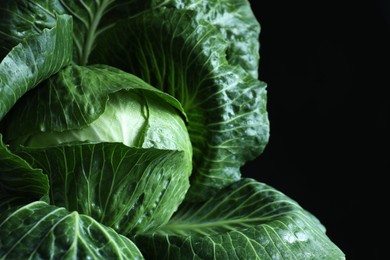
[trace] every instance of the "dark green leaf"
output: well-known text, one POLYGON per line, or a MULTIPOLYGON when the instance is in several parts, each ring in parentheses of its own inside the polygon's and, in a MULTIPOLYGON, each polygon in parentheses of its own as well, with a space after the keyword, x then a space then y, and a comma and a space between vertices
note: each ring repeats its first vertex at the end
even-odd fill
POLYGON ((162 5, 182 9, 193 10, 197 12, 196 19, 202 19, 207 21, 215 27, 220 33, 224 40, 228 43, 228 47, 226 51, 227 59, 230 65, 236 66, 240 66, 255 78, 259 77, 258 76, 259 48, 259 40, 260 26, 252 11, 249 1, 245 0, 221 0, 209 1, 187 0, 180 1, 172 0, 167 1, 157 0, 155 6, 162 5))
MULTIPOLYGON (((13 196, 16 198, 25 198, 29 201, 46 198, 49 190, 49 184, 47 176, 43 174, 41 170, 32 168, 28 163, 19 157, 12 153, 11 153, 2 140, 2 136, 0 133, 0 198, 8 198, 13 200, 13 196)), ((0 204, 6 203, 4 200, 0 199, 0 204)), ((0 207, 0 209, 5 206, 4 205, 0 207)))
POLYGON ((317 219, 300 207, 297 203, 271 187, 251 179, 242 179, 221 191, 203 203, 184 203, 168 224, 162 227, 157 232, 136 236, 135 240, 141 251, 147 259, 282 259, 327 259, 332 260, 345 258, 344 253, 325 235, 325 229, 317 219))
POLYGON ((125 237, 118 234, 113 230, 99 223, 89 216, 67 211, 66 209, 49 205, 43 202, 35 202, 16 209, 10 209, 0 215, 0 259, 98 259, 143 259, 142 255, 134 243, 125 237))
POLYGON ((87 2, 83 1, 74 1, 56 0, 53 2, 59 2, 62 8, 57 8, 57 12, 73 15, 75 18, 74 40, 75 50, 74 60, 79 64, 85 65, 90 64, 89 59, 89 55, 93 50, 101 34, 106 30, 113 26, 120 19, 136 15, 152 7, 149 2, 152 0, 109 0, 91 1, 87 2))
MULTIPOLYGON (((24 195, 22 194, 20 195, 16 194, 12 194, 2 191, 0 191, 0 215, 7 210, 9 210, 11 208, 16 207, 30 203, 30 202, 38 200, 39 199, 31 199, 31 197, 22 196, 24 195)), ((1 245, 0 247, 1 249, 1 245)))
MULTIPOLYGON (((39 34, 31 36, 23 40, 9 52, 0 64, 0 121, 21 96, 34 87, 40 82, 49 77, 71 61, 71 38, 69 35, 72 29, 72 21, 71 17, 65 15, 59 16, 51 29, 45 29, 39 34)), ((46 198, 48 191, 48 178, 38 169, 34 169, 23 160, 10 152, 4 143, 0 133, 0 197, 11 199, 2 201, 2 208, 9 204, 9 201, 14 201, 12 195, 17 200, 24 200, 29 201, 46 198)))
POLYGON ((72 20, 70 16, 64 15, 58 17, 57 22, 52 29, 44 29, 39 35, 29 37, 25 39, 11 50, 4 59, 0 62, 0 121, 4 116, 21 96, 44 80, 52 75, 71 62, 72 42, 71 34, 72 28, 72 20))
POLYGON ((134 234, 157 228, 168 221, 184 198, 185 194, 189 187, 188 166, 185 162, 183 152, 167 150, 131 148, 119 143, 100 143, 98 144, 66 145, 43 149, 33 148, 22 148, 18 153, 35 167, 41 168, 49 177, 50 183, 50 195, 51 203, 58 206, 62 206, 69 210, 75 210, 81 214, 89 215, 104 225, 112 227, 122 234, 134 234))
POLYGON ((48 6, 54 7, 53 1, 43 1, 17 0, 19 1, 11 0, 2 0, 0 8, 0 50, 0 58, 3 58, 12 48, 30 37, 38 36, 45 30, 55 27, 57 19, 55 12, 51 12, 52 8, 40 8, 47 5, 48 6))

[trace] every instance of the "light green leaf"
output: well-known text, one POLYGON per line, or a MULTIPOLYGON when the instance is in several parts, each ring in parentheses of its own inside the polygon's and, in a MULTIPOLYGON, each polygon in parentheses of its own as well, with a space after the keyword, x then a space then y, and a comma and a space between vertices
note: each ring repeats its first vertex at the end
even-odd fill
POLYGON ((183 152, 170 150, 146 149, 128 147, 119 143, 101 143, 97 144, 65 145, 48 148, 21 148, 17 153, 35 167, 40 168, 48 175, 50 182, 50 199, 52 204, 62 206, 71 211, 75 210, 81 214, 89 215, 104 225, 112 227, 118 232, 124 235, 132 235, 152 230, 166 223, 177 209, 189 187, 188 166, 185 162, 183 152))
POLYGON ((189 119, 188 129, 194 150, 193 162, 196 166, 192 175, 189 197, 195 200, 203 200, 221 188, 239 179, 241 166, 247 161, 256 158, 263 150, 268 140, 269 125, 266 109, 266 84, 255 79, 239 66, 231 66, 226 59, 227 43, 215 27, 203 19, 197 19, 197 12, 189 10, 174 10, 166 8, 160 8, 139 15, 119 23, 105 32, 97 43, 96 49, 91 55, 91 62, 110 64, 137 75, 153 86, 177 98, 181 103, 189 119))
POLYGON ((142 255, 134 243, 125 237, 118 234, 110 228, 106 227, 88 216, 68 211, 66 209, 49 205, 43 202, 34 202, 23 207, 10 209, 0 215, 0 259, 143 259, 142 255))
POLYGON ((324 228, 318 220, 309 213, 300 207, 297 203, 271 187, 251 179, 242 179, 221 191, 203 203, 184 203, 168 224, 153 233, 145 234, 135 237, 135 241, 147 259, 283 259, 327 259, 332 260, 345 258, 343 252, 326 236, 324 228))
POLYGON ((62 68, 71 62, 72 42, 71 34, 72 28, 72 17, 65 15, 57 17, 57 22, 53 28, 49 29, 44 29, 40 35, 28 37, 12 49, 5 57, 0 64, 0 121, 4 116, 21 96, 44 80, 57 72, 62 68))

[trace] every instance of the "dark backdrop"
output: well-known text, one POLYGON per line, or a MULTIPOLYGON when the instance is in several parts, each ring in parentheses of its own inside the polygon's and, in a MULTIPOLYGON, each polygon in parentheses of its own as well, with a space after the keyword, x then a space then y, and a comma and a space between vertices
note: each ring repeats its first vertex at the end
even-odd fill
POLYGON ((386 211, 390 204, 385 199, 384 195, 388 185, 385 178, 389 173, 390 97, 388 93, 390 72, 390 1, 315 1, 273 1, 251 0, 252 7, 262 27, 260 37, 260 61, 259 78, 268 84, 268 109, 271 128, 270 142, 261 156, 243 167, 244 176, 253 177, 280 190, 316 216, 326 226, 328 236, 346 253, 347 259, 382 259, 388 249, 384 241, 388 238, 386 211))

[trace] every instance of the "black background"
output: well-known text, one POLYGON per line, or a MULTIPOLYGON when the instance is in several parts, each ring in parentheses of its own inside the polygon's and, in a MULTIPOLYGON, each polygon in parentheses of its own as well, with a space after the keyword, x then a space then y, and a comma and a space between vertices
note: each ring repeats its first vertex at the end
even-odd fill
POLYGON ((261 25, 259 78, 268 84, 268 110, 271 128, 269 144, 261 156, 243 167, 243 175, 255 178, 276 188, 295 200, 303 207, 315 215, 326 227, 328 236, 346 255, 346 259, 383 259, 388 249, 388 224, 389 216, 386 212, 390 204, 384 199, 388 184, 385 178, 390 172, 390 137, 390 97, 388 93, 390 73, 390 1, 310 1, 266 1, 252 0, 251 4, 257 18, 261 25))

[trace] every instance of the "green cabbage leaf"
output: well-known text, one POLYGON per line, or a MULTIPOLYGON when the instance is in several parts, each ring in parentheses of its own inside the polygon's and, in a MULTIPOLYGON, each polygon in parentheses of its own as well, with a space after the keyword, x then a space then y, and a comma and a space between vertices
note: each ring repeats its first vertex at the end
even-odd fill
POLYGON ((243 178, 239 181, 230 185, 203 203, 183 203, 179 210, 168 223, 157 231, 136 236, 135 241, 147 259, 297 259, 344 259, 342 252, 331 242, 325 234, 325 229, 314 216, 303 209, 293 200, 271 187, 252 179, 243 178))
POLYGON ((89 216, 81 214, 75 211, 70 212, 64 208, 53 206, 41 201, 37 201, 20 207, 15 207, 3 212, 0 217, 0 258, 3 259, 107 259, 143 259, 142 254, 131 240, 123 236, 118 234, 113 230, 99 223, 89 216))

